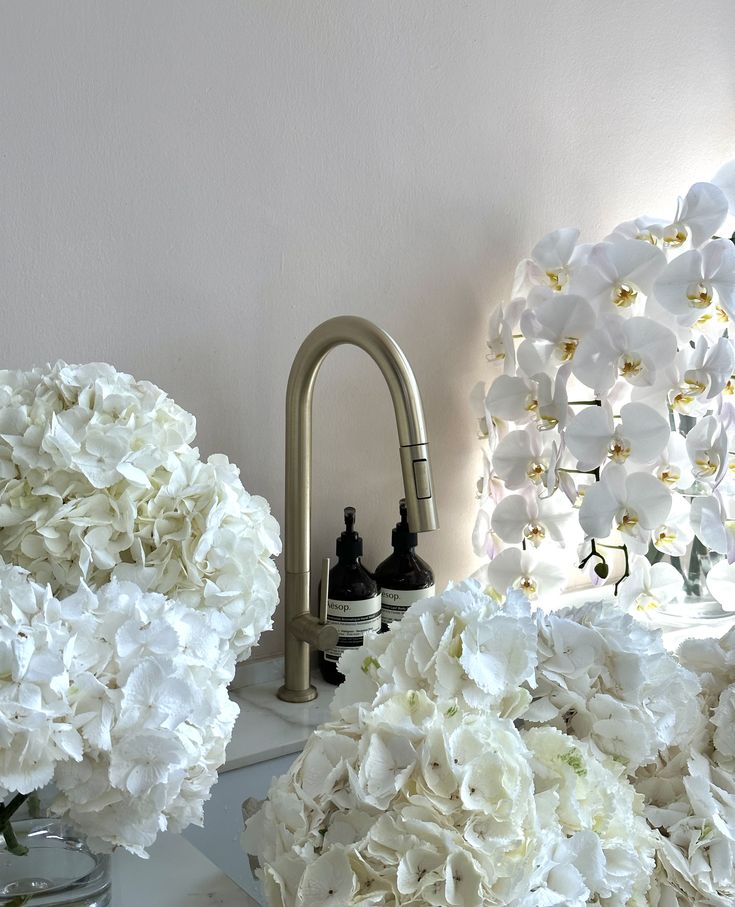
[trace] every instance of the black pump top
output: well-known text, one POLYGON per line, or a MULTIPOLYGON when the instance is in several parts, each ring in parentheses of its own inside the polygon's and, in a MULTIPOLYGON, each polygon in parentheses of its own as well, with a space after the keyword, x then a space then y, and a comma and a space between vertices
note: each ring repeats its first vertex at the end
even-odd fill
POLYGON ((347 506, 344 510, 345 529, 337 540, 336 545, 336 554, 340 560, 354 561, 363 555, 363 540, 354 528, 356 511, 354 507, 347 506))
POLYGON ((417 533, 411 532, 408 524, 407 507, 405 499, 401 499, 400 504, 400 513, 401 519, 396 525, 392 532, 392 545, 395 551, 399 553, 406 553, 413 549, 417 546, 418 540, 417 533))

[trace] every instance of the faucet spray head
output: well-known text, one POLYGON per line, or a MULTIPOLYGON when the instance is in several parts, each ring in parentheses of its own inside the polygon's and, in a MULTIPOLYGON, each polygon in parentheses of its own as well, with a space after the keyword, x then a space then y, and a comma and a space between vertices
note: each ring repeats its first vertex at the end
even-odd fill
POLYGON ((428 443, 401 446, 400 450, 401 462, 409 527, 412 532, 421 532, 434 530, 439 528, 438 518, 434 494, 428 443))

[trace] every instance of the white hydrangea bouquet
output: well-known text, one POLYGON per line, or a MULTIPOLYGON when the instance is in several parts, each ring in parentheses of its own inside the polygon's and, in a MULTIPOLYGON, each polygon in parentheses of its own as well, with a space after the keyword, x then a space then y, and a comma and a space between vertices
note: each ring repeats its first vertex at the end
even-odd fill
POLYGON ((732 730, 735 701, 735 634, 723 642, 689 643, 681 664, 663 648, 660 635, 614 607, 593 604, 548 615, 535 611, 520 593, 511 593, 503 608, 474 581, 468 581, 416 606, 388 633, 369 637, 361 650, 344 654, 339 668, 347 676, 333 703, 334 721, 317 729, 287 775, 275 780, 263 808, 248 822, 243 845, 258 858, 266 898, 273 907, 315 907, 448 905, 452 907, 585 905, 675 907, 732 904, 735 897, 735 737, 732 730))
POLYGON ((270 622, 277 603, 278 575, 273 559, 280 551, 279 529, 265 500, 245 492, 235 467, 219 454, 203 462, 194 446, 195 420, 158 388, 102 364, 72 366, 60 363, 46 370, 0 372, 0 797, 0 827, 10 851, 22 852, 9 819, 29 796, 52 781, 57 794, 51 811, 72 821, 96 851, 120 845, 142 856, 161 830, 199 822, 238 712, 226 693, 237 661, 246 658, 270 622))
POLYGON ((545 236, 517 267, 510 302, 491 316, 488 359, 503 367, 487 391, 478 384, 475 397, 484 445, 484 475, 479 484, 479 511, 474 533, 475 553, 490 560, 485 579, 499 595, 512 585, 539 599, 551 597, 571 576, 573 566, 588 567, 592 581, 599 582, 611 575, 610 549, 621 551, 617 588, 624 606, 636 609, 664 608, 685 614, 735 608, 735 471, 735 346, 735 243, 716 236, 735 209, 735 164, 723 166, 711 183, 696 182, 667 217, 639 217, 618 226, 600 243, 582 243, 577 229, 559 229, 545 236))

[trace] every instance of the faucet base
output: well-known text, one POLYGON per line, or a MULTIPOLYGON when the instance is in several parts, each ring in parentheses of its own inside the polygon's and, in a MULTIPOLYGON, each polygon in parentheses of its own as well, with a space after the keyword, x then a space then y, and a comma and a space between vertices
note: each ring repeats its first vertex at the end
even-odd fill
POLYGON ((278 698, 285 702, 300 703, 310 702, 316 699, 318 695, 317 689, 312 684, 305 690, 292 690, 284 685, 279 688, 277 694, 278 698))

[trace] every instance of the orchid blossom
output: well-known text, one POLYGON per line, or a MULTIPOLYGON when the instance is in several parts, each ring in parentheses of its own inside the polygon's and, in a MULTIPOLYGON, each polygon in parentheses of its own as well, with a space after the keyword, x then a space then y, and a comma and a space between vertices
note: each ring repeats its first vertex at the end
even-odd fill
POLYGON ((623 466, 612 463, 603 470, 600 480, 588 488, 582 502, 579 514, 580 525, 590 538, 606 539, 613 530, 617 531, 632 549, 645 552, 651 540, 652 531, 665 520, 671 510, 671 494, 668 488, 653 476, 644 472, 627 473, 623 466))
POLYGON ((735 241, 716 235, 735 220, 735 160, 719 170, 712 182, 696 182, 662 216, 644 215, 625 220, 597 243, 581 242, 579 231, 567 227, 545 235, 516 268, 509 305, 494 313, 491 346, 502 360, 503 372, 489 385, 482 410, 487 425, 485 462, 492 480, 485 480, 475 538, 475 549, 502 560, 496 581, 525 582, 520 558, 504 546, 517 546, 525 557, 557 545, 563 563, 577 546, 576 564, 593 571, 595 582, 613 578, 606 548, 624 550, 624 580, 633 556, 648 556, 685 572, 685 595, 693 595, 692 573, 711 564, 707 549, 735 559, 735 394, 735 241))

